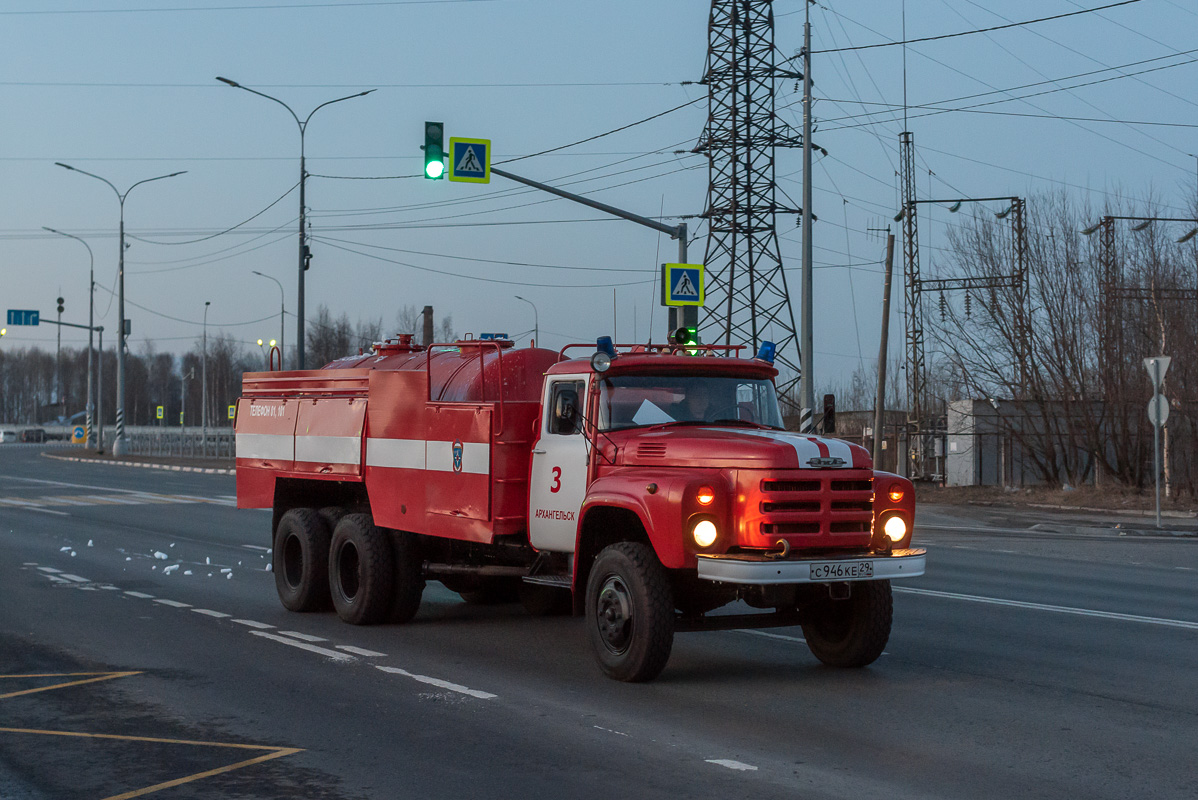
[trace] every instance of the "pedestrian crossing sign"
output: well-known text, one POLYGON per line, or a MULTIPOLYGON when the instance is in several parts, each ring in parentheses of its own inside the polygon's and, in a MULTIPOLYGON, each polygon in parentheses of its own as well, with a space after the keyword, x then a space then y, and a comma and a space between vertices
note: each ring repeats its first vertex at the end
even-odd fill
POLYGON ((662 306, 705 306, 705 270, 703 265, 697 264, 662 263, 662 306))
POLYGON ((161 404, 156 407, 156 419, 161 421, 164 417, 164 408, 161 404))
POLYGON ((448 177, 449 181, 484 183, 489 183, 490 175, 490 156, 491 140, 451 137, 449 141, 449 170, 448 177))

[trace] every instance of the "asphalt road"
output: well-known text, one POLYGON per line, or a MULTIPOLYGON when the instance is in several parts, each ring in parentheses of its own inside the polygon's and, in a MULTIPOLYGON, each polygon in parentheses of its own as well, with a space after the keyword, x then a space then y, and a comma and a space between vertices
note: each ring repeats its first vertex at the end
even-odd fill
POLYGON ((196 798, 675 798, 1192 798, 1197 796, 1198 539, 1077 537, 971 530, 987 520, 940 514, 920 542, 930 550, 927 576, 895 584, 896 623, 885 655, 869 669, 845 671, 825 668, 809 654, 798 629, 681 634, 664 675, 649 685, 626 685, 604 679, 592 661, 577 618, 528 618, 518 606, 472 607, 434 583, 416 620, 406 626, 351 627, 330 614, 289 614, 278 604, 267 558, 269 513, 233 509, 234 478, 57 462, 30 450, 0 448, 0 799, 23 798, 196 798))

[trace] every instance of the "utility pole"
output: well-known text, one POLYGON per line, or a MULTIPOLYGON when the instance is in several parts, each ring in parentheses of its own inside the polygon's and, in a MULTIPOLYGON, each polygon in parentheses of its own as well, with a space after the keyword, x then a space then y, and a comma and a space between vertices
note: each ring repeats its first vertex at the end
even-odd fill
POLYGON ((813 262, 812 221, 812 158, 811 135, 812 130, 811 85, 811 48, 810 3, 804 3, 806 14, 804 30, 803 107, 803 165, 802 234, 803 246, 802 257, 801 315, 802 329, 800 338, 801 392, 800 432, 813 432, 812 422, 814 405, 813 369, 813 262))
POLYGON ((206 374, 207 353, 206 340, 206 319, 210 301, 206 301, 204 311, 203 333, 202 340, 202 407, 201 411, 202 425, 202 443, 201 447, 202 455, 207 456, 207 437, 208 415, 207 387, 206 374))
POLYGON ((882 309, 882 320, 878 364, 878 380, 876 394, 874 422, 873 457, 874 468, 877 469, 881 461, 884 436, 886 370, 888 351, 888 334, 890 311, 892 273, 894 252, 895 236, 888 232, 884 277, 884 291, 882 309))
POLYGON ((65 398, 63 397, 62 386, 61 343, 62 316, 64 309, 64 298, 60 295, 57 299, 57 315, 58 323, 56 343, 56 399, 60 407, 59 417, 61 419, 65 418, 66 412, 65 398))

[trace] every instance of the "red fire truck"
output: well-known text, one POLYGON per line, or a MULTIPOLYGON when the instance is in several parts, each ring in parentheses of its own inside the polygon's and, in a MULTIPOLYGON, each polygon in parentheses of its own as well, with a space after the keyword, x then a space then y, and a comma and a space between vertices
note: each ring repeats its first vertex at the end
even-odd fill
POLYGON ((893 621, 890 579, 922 575, 926 551, 910 548, 914 510, 913 486, 901 476, 875 471, 865 449, 842 441, 784 431, 775 387, 772 344, 746 359, 737 347, 679 346, 570 345, 561 351, 513 347, 511 341, 470 339, 424 348, 401 336, 376 344, 371 353, 337 360, 318 370, 246 373, 236 415, 237 495, 239 508, 273 508, 273 567, 280 601, 293 612, 332 608, 351 624, 409 621, 417 612, 427 580, 438 580, 470 602, 516 594, 534 615, 567 610, 584 617, 586 634, 604 673, 625 682, 652 680, 666 667, 675 632, 801 625, 810 650, 825 664, 864 667, 882 654, 893 621))

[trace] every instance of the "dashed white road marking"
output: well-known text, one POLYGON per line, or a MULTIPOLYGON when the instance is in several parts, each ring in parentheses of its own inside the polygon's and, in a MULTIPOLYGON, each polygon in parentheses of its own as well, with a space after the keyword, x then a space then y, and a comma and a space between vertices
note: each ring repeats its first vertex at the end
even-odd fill
POLYGON ((495 699, 497 695, 479 690, 471 689, 462 685, 427 676, 415 674, 396 667, 376 665, 376 668, 387 673, 400 675, 411 678, 417 681, 480 699, 495 699))
POLYGON ((776 639, 806 644, 806 640, 801 637, 791 636, 758 630, 748 629, 737 629, 737 632, 759 636, 776 639))
POLYGON ((328 641, 325 638, 295 631, 279 631, 279 634, 297 639, 302 641, 313 642, 319 642, 328 641))
POLYGON ((38 567, 37 562, 23 562, 23 566, 31 566, 36 567, 37 565, 38 567))
POLYGON ((269 639, 284 644, 318 654, 337 661, 346 662, 357 661, 353 656, 286 637, 276 634, 259 631, 251 631, 252 635, 269 639))
POLYGON ((207 609, 198 609, 192 608, 193 612, 216 618, 220 619, 229 617, 232 615, 225 613, 207 609))
POLYGON ((52 567, 41 566, 43 567, 38 567, 39 570, 43 572, 57 574, 63 571, 52 567))
POLYGON ((32 511, 60 516, 70 516, 69 513, 52 509, 33 506, 29 506, 25 509, 32 511))
POLYGON ((64 578, 71 581, 78 583, 86 583, 90 582, 90 579, 75 575, 66 573, 60 573, 60 577, 64 578))
POLYGON ((1198 622, 1145 616, 1080 608, 963 594, 925 589, 905 587, 894 587, 894 592, 1012 607, 1121 621, 1135 622, 1193 630, 1198 630, 1198 622))
POLYGON ((243 619, 233 619, 235 623, 262 630, 275 628, 275 626, 268 624, 251 620, 243 619))
POLYGON ((191 604, 184 603, 177 601, 166 599, 155 599, 153 602, 175 608, 191 608, 191 604))
POLYGON ((594 728, 602 731, 626 737, 629 737, 629 734, 609 729, 597 725, 593 725, 594 728))
POLYGON ((337 645, 336 648, 352 654, 364 657, 385 657, 387 654, 376 651, 360 648, 350 645, 337 645))
POLYGON ((734 760, 726 759, 705 759, 705 762, 735 770, 742 771, 757 771, 758 767, 734 760))
POLYGON ((267 547, 249 544, 243 544, 242 547, 248 549, 266 552, 270 552, 271 548, 267 547))
POLYGON ((155 597, 149 594, 133 591, 124 591, 126 595, 141 599, 152 599, 155 597))
POLYGON ((44 576, 52 581, 57 583, 61 583, 71 585, 71 582, 61 577, 54 575, 48 574, 44 576))

